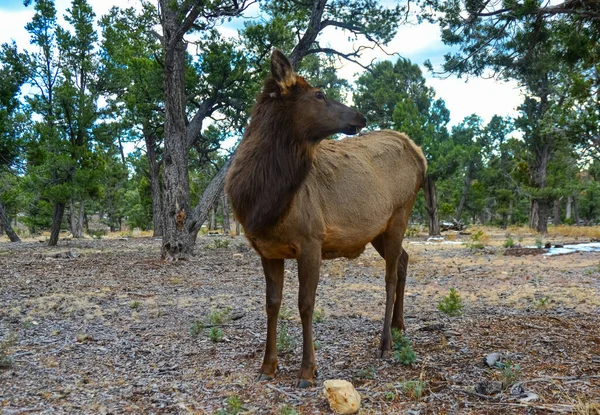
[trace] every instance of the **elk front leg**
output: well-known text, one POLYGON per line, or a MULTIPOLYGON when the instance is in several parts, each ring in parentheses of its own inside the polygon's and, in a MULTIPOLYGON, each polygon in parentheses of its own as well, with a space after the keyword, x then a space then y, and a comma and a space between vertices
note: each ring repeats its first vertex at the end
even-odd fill
POLYGON ((314 381, 314 377, 317 369, 313 341, 312 319, 314 308, 316 291, 319 279, 319 275, 321 260, 321 246, 315 244, 314 246, 304 247, 298 260, 299 288, 298 305, 302 323, 303 341, 303 354, 298 386, 300 388, 306 388, 312 386, 314 381))
POLYGON ((271 259, 261 258, 266 281, 266 301, 267 323, 267 337, 265 353, 263 362, 258 380, 270 380, 274 378, 277 367, 277 323, 282 297, 282 293, 284 277, 284 259, 271 259))

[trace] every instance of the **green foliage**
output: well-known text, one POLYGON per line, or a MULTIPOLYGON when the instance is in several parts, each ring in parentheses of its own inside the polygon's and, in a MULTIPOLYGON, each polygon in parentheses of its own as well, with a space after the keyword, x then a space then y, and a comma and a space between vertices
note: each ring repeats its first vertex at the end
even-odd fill
POLYGON ((418 226, 409 226, 406 231, 405 233, 405 237, 407 238, 411 238, 416 236, 419 234, 420 230, 418 226))
POLYGON ((198 320, 196 320, 191 324, 190 329, 190 333, 191 337, 196 338, 201 333, 204 328, 204 323, 198 320))
POLYGON ((438 305, 438 310, 450 316, 458 316, 462 315, 463 311, 463 307, 462 300, 459 295, 454 288, 451 288, 448 296, 443 296, 438 305))
POLYGON ((211 245, 210 243, 206 245, 206 248, 211 249, 227 249, 229 246, 231 241, 227 239, 217 238, 216 237, 211 245))
POLYGON ((209 338, 213 343, 217 343, 223 341, 224 333, 222 330, 217 327, 212 327, 209 332, 209 338))
POLYGON ((515 243, 512 237, 508 236, 503 245, 505 249, 506 248, 511 248, 515 246, 515 243))
POLYGON ((325 310, 322 308, 318 309, 315 309, 313 313, 313 321, 317 323, 322 323, 325 319, 325 310))
POLYGON ((13 363, 13 361, 10 355, 10 349, 16 344, 17 338, 14 333, 9 333, 6 339, 0 342, 0 369, 5 369, 11 367, 13 363))
POLYGON ((296 345, 296 341, 288 331, 288 325, 284 322, 280 322, 277 334, 277 347, 280 353, 286 353, 291 352, 296 345))
POLYGON ((221 409, 215 412, 215 414, 222 415, 235 415, 239 414, 244 411, 243 404, 240 398, 236 395, 232 395, 226 400, 226 409, 221 409))
POLYGON ((137 301, 132 301, 129 305, 130 308, 136 310, 140 308, 141 308, 141 302, 137 301))
POLYGON ((286 306, 284 305, 280 307, 279 316, 280 319, 283 320, 291 320, 292 318, 292 310, 286 306))
POLYGON ((536 248, 540 249, 544 246, 543 242, 541 238, 536 238, 535 245, 536 243, 536 248))
POLYGON ((396 329, 392 329, 392 336, 394 355, 394 359, 403 365, 410 365, 416 361, 416 355, 407 337, 404 336, 400 331, 396 329))
POLYGON ((471 241, 470 242, 466 244, 469 249, 474 250, 478 249, 482 249, 486 246, 480 241, 480 239, 484 234, 482 230, 478 230, 477 232, 473 233, 470 237, 471 241))
POLYGON ((533 301, 534 307, 537 309, 545 309, 549 307, 550 299, 550 297, 548 296, 543 296, 533 301))
POLYGON ((230 320, 231 307, 227 307, 223 310, 216 310, 212 312, 207 316, 206 320, 208 324, 216 325, 220 325, 225 323, 230 320))
POLYGON ((299 412, 294 408, 288 405, 283 405, 280 409, 280 415, 300 415, 300 412, 299 412))
POLYGON ((499 379, 502 383, 504 389, 507 389, 521 378, 521 368, 519 364, 514 365, 513 363, 509 362, 501 362, 498 364, 500 368, 499 379))
POLYGON ((403 390, 405 394, 410 398, 417 401, 421 399, 424 395, 425 391, 427 387, 427 382, 419 380, 414 381, 407 381, 402 384, 403 390))

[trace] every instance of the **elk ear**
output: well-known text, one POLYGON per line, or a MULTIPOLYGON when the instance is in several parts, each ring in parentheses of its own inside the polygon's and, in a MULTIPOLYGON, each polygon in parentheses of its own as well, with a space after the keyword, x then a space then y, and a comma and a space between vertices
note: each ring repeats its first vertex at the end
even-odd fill
POLYGON ((282 95, 285 95, 290 88, 296 83, 296 74, 293 69, 291 64, 285 55, 278 49, 274 49, 271 58, 271 72, 274 79, 280 88, 282 95))

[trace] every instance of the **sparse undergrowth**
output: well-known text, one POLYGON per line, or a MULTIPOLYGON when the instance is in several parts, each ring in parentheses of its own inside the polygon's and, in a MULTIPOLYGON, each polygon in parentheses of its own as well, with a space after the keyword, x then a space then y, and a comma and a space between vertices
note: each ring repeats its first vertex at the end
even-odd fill
POLYGON ((279 352, 284 354, 292 351, 296 345, 296 341, 295 340, 288 331, 288 326, 283 320, 279 325, 277 333, 277 348, 279 352))
POLYGON ((403 365, 410 365, 416 361, 416 355, 407 337, 402 334, 399 330, 393 328, 392 332, 392 336, 394 355, 395 360, 403 365))
POLYGON ((223 341, 224 337, 224 333, 222 329, 218 327, 228 322, 231 318, 230 314, 232 309, 228 307, 223 310, 215 310, 205 317, 204 321, 196 320, 190 325, 190 335, 194 338, 199 336, 204 329, 209 329, 207 333, 208 337, 214 344, 223 341))
POLYGON ((11 367, 13 363, 13 360, 10 354, 11 348, 16 345, 17 338, 14 333, 10 333, 5 340, 0 342, 0 369, 3 369, 11 367))
POLYGON ((460 295, 456 292, 455 288, 450 288, 449 296, 443 296, 438 305, 438 310, 450 316, 458 316, 462 315, 463 311, 463 304, 460 295))

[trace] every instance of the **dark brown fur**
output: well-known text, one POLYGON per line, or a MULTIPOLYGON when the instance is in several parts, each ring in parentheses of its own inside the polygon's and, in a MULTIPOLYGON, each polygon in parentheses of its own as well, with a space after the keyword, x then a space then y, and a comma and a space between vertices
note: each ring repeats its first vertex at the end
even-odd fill
POLYGON ((236 161, 232 166, 228 175, 226 191, 230 195, 231 201, 240 222, 246 224, 245 231, 253 233, 271 228, 283 217, 288 210, 294 195, 302 183, 311 167, 314 149, 314 144, 299 140, 294 134, 292 119, 293 115, 289 110, 289 102, 296 100, 306 86, 311 87, 301 78, 303 84, 293 86, 293 90, 285 100, 273 98, 272 94, 280 95, 279 88, 273 78, 268 78, 265 82, 263 90, 257 98, 257 103, 252 111, 251 120, 237 153, 236 161), (272 140, 248 140, 248 136, 276 137, 272 140))

